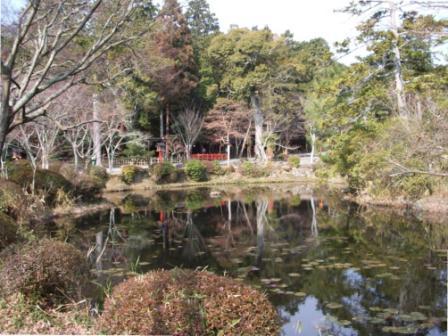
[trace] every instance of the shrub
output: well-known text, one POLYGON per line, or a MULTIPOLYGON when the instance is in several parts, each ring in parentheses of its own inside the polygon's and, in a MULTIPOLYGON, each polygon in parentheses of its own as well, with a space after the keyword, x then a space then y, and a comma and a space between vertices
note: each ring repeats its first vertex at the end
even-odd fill
POLYGON ((205 165, 199 160, 189 160, 185 165, 185 166, 184 170, 188 178, 189 178, 194 181, 198 182, 207 180, 207 170, 205 165))
POLYGON ((42 215, 46 210, 38 194, 34 196, 29 194, 25 194, 21 186, 9 180, 0 179, 0 212, 4 212, 18 222, 24 221, 29 222, 34 215, 42 215))
POLYGON ((299 168, 300 164, 300 157, 297 155, 292 155, 288 157, 288 161, 289 165, 293 168, 299 168))
POLYGON ((254 163, 249 161, 246 161, 241 164, 241 174, 244 176, 249 177, 253 177, 253 178, 257 177, 261 177, 265 175, 263 171, 254 163))
POLYGON ((72 164, 65 163, 61 165, 58 172, 65 178, 70 181, 75 181, 78 176, 78 172, 76 170, 74 165, 72 164))
POLYGON ((105 185, 102 181, 95 177, 90 176, 88 175, 82 174, 77 178, 75 187, 77 196, 79 196, 82 200, 86 201, 94 199, 98 194, 100 194, 105 185))
POLYGON ((230 166, 226 166, 223 170, 224 170, 224 173, 225 175, 230 174, 235 172, 235 167, 231 165, 230 166))
MULTIPOLYGON (((66 193, 71 193, 75 190, 73 184, 67 180, 60 174, 54 171, 37 169, 35 176, 35 190, 44 194, 46 203, 53 206, 58 189, 62 189, 66 193)), ((9 180, 16 183, 25 188, 29 188, 32 182, 33 176, 33 171, 29 163, 25 161, 20 161, 9 166, 9 180)))
POLYGON ((88 174, 102 185, 102 188, 104 188, 109 177, 107 171, 104 167, 96 166, 90 166, 89 171, 88 169, 88 174))
POLYGON ((212 164, 212 169, 211 173, 214 175, 220 176, 225 175, 226 172, 222 166, 219 161, 213 161, 212 164))
POLYGON ((430 176, 421 174, 412 175, 404 176, 396 181, 394 187, 400 191, 405 193, 409 198, 413 199, 417 199, 427 194, 432 194, 434 187, 434 178, 430 176))
POLYGON ((169 183, 176 182, 178 178, 178 174, 176 168, 169 162, 164 162, 156 164, 152 167, 152 176, 154 180, 158 183, 162 183, 164 182, 169 183))
POLYGON ((121 180, 127 184, 132 184, 136 180, 139 169, 139 168, 133 165, 129 165, 127 166, 123 166, 122 169, 121 180))
POLYGON ((3 179, 0 179, 0 212, 3 212, 17 216, 19 215, 20 211, 20 206, 23 201, 24 196, 21 187, 17 184, 11 181, 3 179))
POLYGON ((19 236, 18 237, 17 231, 18 227, 15 221, 10 217, 4 213, 0 211, 0 250, 14 243, 18 240, 19 236))
POLYGON ((107 333, 120 334, 141 334, 236 335, 277 335, 279 331, 279 320, 275 309, 264 295, 256 290, 233 279, 205 272, 177 269, 169 271, 155 271, 129 279, 115 287, 110 297, 106 299, 103 313, 99 319, 99 329, 107 333))
POLYGON ((7 296, 17 292, 21 293, 27 297, 36 297, 42 299, 49 304, 65 301, 66 297, 75 298, 80 298, 80 288, 86 278, 88 267, 85 258, 76 248, 69 244, 46 239, 39 242, 34 242, 11 251, 5 258, 0 272, 1 294, 7 296))
POLYGON ((203 162, 206 167, 207 171, 207 174, 210 175, 221 176, 226 174, 226 171, 223 166, 221 166, 220 162, 216 160, 214 161, 205 161, 203 162))

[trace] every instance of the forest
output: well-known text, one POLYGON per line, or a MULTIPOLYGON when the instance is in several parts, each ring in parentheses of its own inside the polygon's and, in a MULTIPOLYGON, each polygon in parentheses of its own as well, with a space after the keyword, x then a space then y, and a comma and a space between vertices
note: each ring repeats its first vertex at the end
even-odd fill
MULTIPOLYGON (((347 1, 345 7, 334 9, 335 15, 357 18, 356 34, 333 44, 322 38, 298 41, 290 30, 276 33, 267 26, 242 27, 234 24, 225 32, 207 0, 161 0, 23 0, 19 10, 13 0, 3 0, 1 18, 0 190, 0 282, 0 324, 8 325, 0 333, 166 333, 184 335, 276 334, 283 322, 277 317, 278 307, 253 288, 207 272, 184 270, 184 262, 169 272, 151 267, 141 282, 133 276, 113 288, 115 299, 109 299, 113 283, 101 280, 100 318, 92 322, 81 306, 78 278, 88 268, 83 254, 97 263, 113 249, 115 223, 134 223, 134 214, 151 211, 158 219, 164 248, 166 230, 179 230, 181 221, 193 236, 193 212, 220 206, 224 224, 247 222, 258 251, 255 272, 261 270, 259 253, 264 253, 265 225, 275 222, 273 231, 282 232, 284 216, 300 216, 298 227, 311 218, 311 237, 318 238, 317 222, 323 220, 325 231, 342 224, 334 212, 344 208, 342 217, 363 222, 384 223, 352 212, 353 205, 330 203, 337 192, 341 200, 362 206, 380 206, 400 211, 411 210, 414 221, 448 215, 448 5, 445 1, 379 0, 347 1), (137 327, 125 303, 139 305, 131 293, 158 293, 159 286, 177 308, 166 308, 137 327), (107 211, 108 234, 93 237, 93 247, 80 246, 79 223, 59 224, 61 218, 100 214, 107 211), (287 185, 287 202, 263 189, 260 193, 244 189, 245 201, 224 186, 273 185, 287 185), (216 282, 229 294, 223 306, 238 307, 238 315, 226 316, 226 309, 209 308, 223 298, 210 281, 216 282), (259 315, 246 313, 256 306, 269 317, 265 321, 259 315), (138 194, 157 190, 170 191, 170 196, 138 194), (357 55, 350 64, 341 60, 352 53, 357 55), (295 185, 312 185, 299 191, 300 197, 294 190, 295 185), (189 215, 184 218, 175 214, 179 207, 189 215), (76 324, 67 321, 74 317, 88 322, 76 324), (65 267, 75 267, 64 280, 65 267), (210 191, 187 191, 198 186, 210 191), (36 319, 44 324, 32 329, 36 319), (177 189, 186 192, 178 198, 177 189)), ((380 332, 420 335, 430 329, 392 322, 380 332)), ((126 255, 126 266, 137 274, 143 253, 134 259, 126 255)), ((377 334, 370 326, 356 329, 359 335, 377 334)), ((162 298, 154 294, 143 297, 147 305, 162 298)), ((446 239, 439 239, 435 250, 445 249, 446 239)), ((177 262, 157 264, 162 269, 171 269, 177 262)), ((281 291, 273 275, 268 285, 281 291)), ((143 310, 135 312, 140 319, 148 318, 143 310)), ((121 240, 130 230, 117 231, 121 240)), ((216 267, 226 268, 217 256, 216 267)))
MULTIPOLYGON (((59 159, 73 162, 76 169, 91 164, 113 168, 116 157, 156 157, 190 159, 192 153, 227 153, 229 158, 255 157, 259 162, 287 158, 289 152, 318 152, 323 164, 317 171, 324 177, 342 175, 354 191, 383 196, 417 197, 446 191, 447 163, 447 77, 446 54, 434 51, 436 47, 446 47, 446 19, 435 14, 447 7, 436 4, 419 4, 399 11, 397 4, 358 2, 339 10, 347 14, 367 16, 358 27, 356 41, 345 40, 337 44, 338 53, 347 53, 354 42, 366 46, 368 54, 349 66, 340 63, 325 40, 296 41, 289 30, 278 36, 267 27, 233 28, 226 33, 220 32, 218 21, 205 1, 190 1, 184 10, 177 1, 166 1, 160 9, 151 2, 110 3, 81 9, 87 13, 75 21, 59 13, 57 4, 41 2, 35 7, 30 4, 18 17, 12 16, 2 31, 2 116, 0 126, 0 145, 3 171, 8 160, 13 154, 29 160, 33 166, 48 170, 51 161, 59 159), (54 21, 38 20, 39 15, 52 17, 54 21), (59 29, 68 24, 67 33, 59 29)), ((74 4, 67 7, 66 12, 81 10, 74 4)))

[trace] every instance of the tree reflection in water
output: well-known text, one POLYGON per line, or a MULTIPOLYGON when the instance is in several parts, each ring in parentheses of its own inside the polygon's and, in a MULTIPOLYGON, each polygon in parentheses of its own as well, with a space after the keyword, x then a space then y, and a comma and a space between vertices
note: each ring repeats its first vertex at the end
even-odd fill
MULTIPOLYGON (((145 209, 133 208, 134 215, 123 213, 121 208, 114 211, 117 224, 110 220, 91 220, 96 232, 91 238, 97 254, 107 246, 101 259, 103 271, 115 266, 111 262, 113 246, 123 252, 124 257, 134 261, 138 256, 143 263, 142 271, 179 266, 192 268, 205 267, 219 274, 229 274, 263 289, 282 314, 285 335, 295 335, 298 323, 307 335, 332 334, 349 335, 388 335, 390 330, 403 333, 443 335, 446 329, 446 252, 448 237, 448 223, 421 222, 415 218, 385 211, 363 210, 350 203, 342 202, 339 196, 303 193, 299 196, 289 191, 266 189, 223 191, 223 198, 219 200, 208 198, 209 190, 165 193, 161 196, 153 195, 145 209), (163 231, 158 220, 160 211, 167 211, 169 227, 163 231), (105 226, 98 226, 99 221, 105 226)), ((79 229, 86 238, 89 232, 79 229)), ((76 230, 70 230, 70 234, 75 234, 76 230)))

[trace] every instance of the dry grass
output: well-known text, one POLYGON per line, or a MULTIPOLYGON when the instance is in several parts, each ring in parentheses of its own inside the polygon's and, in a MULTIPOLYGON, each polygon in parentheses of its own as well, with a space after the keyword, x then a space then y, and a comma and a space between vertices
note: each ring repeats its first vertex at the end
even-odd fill
POLYGON ((89 315, 87 304, 68 305, 50 309, 42 307, 36 302, 26 298, 21 294, 14 294, 4 299, 0 299, 0 334, 87 334, 94 333, 89 315))

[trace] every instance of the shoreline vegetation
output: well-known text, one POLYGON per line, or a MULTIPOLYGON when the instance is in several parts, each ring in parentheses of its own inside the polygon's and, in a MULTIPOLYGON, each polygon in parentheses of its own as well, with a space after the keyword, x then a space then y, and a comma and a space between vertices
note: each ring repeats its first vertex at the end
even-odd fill
MULTIPOLYGON (((265 281, 275 293, 305 299, 307 293, 294 290, 274 273, 290 259, 301 262, 287 273, 288 279, 299 277, 297 266, 307 272, 316 266, 315 276, 333 283, 337 276, 332 271, 352 266, 343 256, 338 263, 334 254, 351 254, 351 244, 359 237, 382 254, 389 245, 377 228, 418 235, 429 227, 434 227, 435 241, 412 239, 412 249, 423 251, 447 243, 448 193, 448 59, 442 50, 447 41, 448 20, 438 14, 447 7, 442 1, 347 1, 345 8, 318 8, 314 22, 330 9, 339 15, 357 16, 356 32, 331 45, 324 35, 301 41, 294 36, 296 17, 286 31, 273 31, 263 17, 250 28, 237 21, 224 32, 206 0, 119 0, 115 1, 7 0, 2 5, 1 39, 2 102, 0 106, 0 333, 98 334, 263 335, 289 334, 283 313, 301 309, 298 304, 281 306, 255 283, 240 283, 249 275, 258 278, 266 267, 266 251, 281 253, 269 255, 273 271, 265 281), (247 237, 248 247, 240 258, 209 262, 213 245, 224 260, 247 237), (303 258, 308 241, 319 248, 319 260, 303 258), (351 221, 368 231, 348 237, 351 221), (320 252, 327 237, 335 243, 326 256, 320 252), (358 49, 365 51, 349 64, 346 57, 358 49), (238 264, 239 273, 227 273, 229 265, 238 264), (195 257, 209 258, 206 264, 195 264, 195 257), (177 265, 175 252, 187 257, 177 265), (176 266, 194 269, 156 270, 176 266), (148 267, 139 269, 140 257, 148 267), (368 222, 360 217, 374 213, 368 222), (200 220, 208 232, 201 233, 200 220), (325 238, 325 230, 335 230, 325 238), (164 252, 160 259, 156 247, 164 252)), ((411 289, 410 267, 405 279, 389 272, 379 273, 380 286, 400 294, 399 310, 421 306, 405 299, 423 291, 420 282, 431 289, 431 299, 447 289, 434 290, 434 278, 447 273, 428 273, 411 289)), ((366 279, 366 295, 358 288, 338 302, 319 299, 315 306, 324 311, 342 308, 347 299, 372 297, 381 305, 384 297, 382 288, 372 295, 372 281, 366 279)), ((427 321, 416 310, 409 315, 387 316, 382 332, 409 331, 402 322, 427 321)), ((334 327, 353 326, 353 333, 376 333, 376 318, 344 320, 354 309, 344 309, 344 319, 334 327)), ((355 268, 340 276, 357 283, 355 268)), ((386 267, 385 263, 368 260, 367 267, 386 267)), ((302 322, 293 318, 295 333, 302 332, 302 322)), ((307 12, 309 6, 298 4, 295 13, 307 12)), ((396 245, 405 246, 401 237, 390 235, 396 245)), ((287 6, 273 1, 262 4, 274 7, 287 6)), ((427 303, 435 308, 441 304, 436 300, 427 303)), ((333 299, 335 290, 324 295, 333 299)), ((429 264, 430 271, 442 269, 429 264)), ((324 285, 319 292, 332 288, 324 285)))
POLYGON ((72 171, 71 167, 63 164, 58 164, 51 170, 51 174, 43 174, 41 169, 37 171, 35 184, 36 192, 34 196, 29 190, 29 186, 26 182, 31 173, 31 168, 23 161, 10 166, 9 180, 0 180, 2 187, 0 194, 0 209, 4 213, 1 219, 8 217, 15 221, 41 223, 68 216, 79 217, 110 209, 115 206, 106 195, 113 193, 136 193, 148 191, 157 191, 202 188, 217 188, 225 186, 300 185, 311 185, 315 188, 326 186, 340 191, 345 199, 364 207, 388 208, 407 211, 426 218, 448 213, 447 198, 445 194, 426 195, 418 198, 394 197, 378 197, 367 192, 357 195, 349 192, 347 180, 341 177, 331 178, 320 174, 322 167, 299 166, 293 167, 287 162, 276 161, 261 165, 254 163, 230 167, 218 166, 214 163, 201 163, 189 172, 192 176, 188 176, 185 169, 176 168, 170 164, 159 164, 149 171, 135 166, 125 166, 121 175, 107 175, 104 170, 97 168, 78 173, 72 171))

